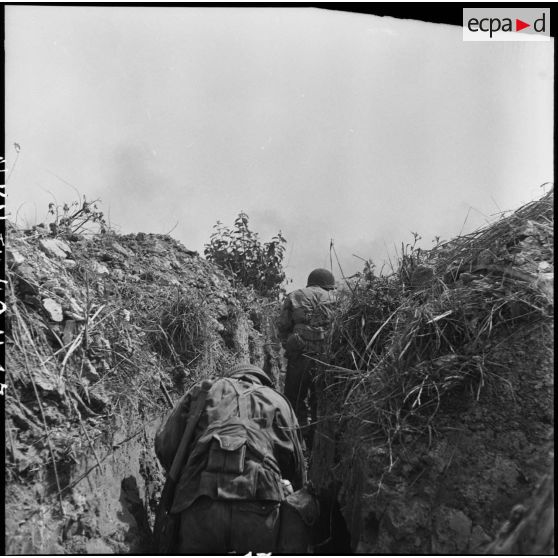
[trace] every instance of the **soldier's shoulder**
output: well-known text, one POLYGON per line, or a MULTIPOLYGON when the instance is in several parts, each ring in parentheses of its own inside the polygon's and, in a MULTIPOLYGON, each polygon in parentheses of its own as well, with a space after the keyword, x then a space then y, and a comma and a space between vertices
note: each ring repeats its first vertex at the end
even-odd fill
POLYGON ((285 295, 285 300, 290 299, 299 295, 305 289, 299 289, 301 288, 291 291, 285 295))
POLYGON ((198 395, 202 392, 208 392, 219 386, 223 384, 226 379, 227 378, 212 377, 206 378, 197 382, 192 386, 190 388, 187 393, 192 396, 198 395))
POLYGON ((319 289, 319 287, 304 287, 295 290, 289 293, 288 297, 294 299, 306 298, 310 298, 316 294, 316 289, 319 289))
POLYGON ((311 286, 301 290, 303 296, 317 300, 321 302, 333 302, 335 299, 335 292, 318 286, 311 286))
POLYGON ((285 395, 280 392, 276 389, 269 386, 262 385, 258 389, 267 399, 278 407, 282 410, 292 408, 288 400, 285 395))

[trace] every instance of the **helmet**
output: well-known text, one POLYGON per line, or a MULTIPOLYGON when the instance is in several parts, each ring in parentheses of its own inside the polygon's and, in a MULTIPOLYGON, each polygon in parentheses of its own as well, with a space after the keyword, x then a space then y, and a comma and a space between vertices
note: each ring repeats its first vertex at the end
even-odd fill
POLYGON ((241 377, 247 375, 254 376, 261 380, 265 385, 272 387, 273 385, 273 378, 261 368, 251 364, 243 363, 230 368, 227 375, 230 377, 241 377))
POLYGON ((321 268, 317 268, 310 273, 308 277, 307 283, 307 287, 314 286, 318 286, 328 290, 334 289, 335 285, 335 281, 334 277, 332 273, 326 269, 321 268))

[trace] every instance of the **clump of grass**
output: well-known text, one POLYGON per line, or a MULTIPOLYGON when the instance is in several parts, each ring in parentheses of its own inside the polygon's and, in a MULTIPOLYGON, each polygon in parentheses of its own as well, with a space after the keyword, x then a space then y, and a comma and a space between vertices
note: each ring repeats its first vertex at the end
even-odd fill
POLYGON ((152 337, 160 352, 168 352, 187 367, 191 366, 203 353, 208 335, 207 326, 209 317, 202 300, 198 296, 194 296, 190 293, 180 293, 176 299, 161 309, 157 322, 157 330, 152 337))
POLYGON ((503 366, 491 353, 495 345, 502 340, 552 320, 552 307, 537 285, 536 265, 539 260, 552 261, 552 191, 540 200, 529 204, 492 225, 424 252, 411 248, 401 255, 397 270, 387 277, 366 272, 342 296, 330 337, 328 365, 324 367, 325 390, 336 397, 326 397, 325 415, 338 421, 349 420, 355 438, 362 434, 378 448, 383 448, 392 465, 392 444, 409 434, 420 435, 433 430, 433 420, 442 405, 453 401, 478 400, 484 388, 491 382, 509 382, 502 373, 503 366), (522 244, 529 236, 537 240, 522 244))

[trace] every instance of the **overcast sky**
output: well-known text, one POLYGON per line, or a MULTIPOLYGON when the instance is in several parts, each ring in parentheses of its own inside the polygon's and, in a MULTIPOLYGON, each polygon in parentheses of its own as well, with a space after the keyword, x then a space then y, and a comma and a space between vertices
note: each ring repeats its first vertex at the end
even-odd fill
POLYGON ((310 269, 329 266, 329 245, 332 238, 347 276, 363 267, 353 253, 381 264, 394 247, 411 240, 411 231, 420 232, 426 249, 437 234, 445 239, 476 229, 500 211, 513 209, 544 194, 541 184, 553 179, 553 42, 463 43, 461 27, 315 9, 6 6, 6 144, 8 172, 15 161, 14 141, 22 148, 8 183, 8 208, 23 226, 44 221, 53 195, 59 204, 77 199, 71 184, 90 199, 100 197, 114 227, 121 232, 170 232, 189 248, 202 252, 217 219, 229 225, 242 209, 249 214, 252 228, 266 241, 280 229, 288 241, 287 274, 301 287, 310 269))

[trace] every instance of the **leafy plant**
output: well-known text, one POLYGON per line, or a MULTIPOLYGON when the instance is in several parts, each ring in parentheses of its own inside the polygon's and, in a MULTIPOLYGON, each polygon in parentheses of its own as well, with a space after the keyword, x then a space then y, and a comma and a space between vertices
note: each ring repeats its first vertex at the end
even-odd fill
POLYGON ((107 227, 103 212, 100 211, 97 205, 100 200, 95 200, 88 203, 84 194, 83 199, 83 203, 74 202, 69 206, 67 202, 62 206, 56 204, 52 202, 49 205, 49 213, 55 217, 54 222, 50 226, 54 234, 62 233, 76 233, 91 225, 98 225, 98 232, 105 233, 107 227))
POLYGON ((286 240, 280 232, 268 242, 261 243, 257 233, 249 229, 249 218, 246 213, 240 212, 232 228, 224 225, 219 221, 214 226, 214 231, 211 236, 209 244, 205 244, 204 251, 206 258, 226 270, 244 285, 252 288, 261 295, 277 298, 284 290, 281 286, 285 279, 285 274, 282 266, 285 250, 286 240))

